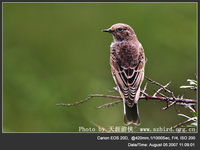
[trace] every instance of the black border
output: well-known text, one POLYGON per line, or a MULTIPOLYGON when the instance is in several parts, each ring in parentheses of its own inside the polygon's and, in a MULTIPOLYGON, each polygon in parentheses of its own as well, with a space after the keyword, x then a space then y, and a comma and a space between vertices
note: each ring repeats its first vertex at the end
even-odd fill
MULTIPOLYGON (((134 135, 135 136, 190 136, 196 136, 196 140, 194 141, 182 141, 185 142, 195 142, 195 147, 199 147, 200 146, 200 142, 196 142, 199 140, 199 134, 197 133, 1 133, 0 136, 1 142, 1 147, 4 149, 11 149, 15 148, 26 149, 32 148, 41 149, 47 148, 58 149, 65 149, 70 148, 68 149, 85 148, 101 148, 124 149, 122 150, 129 149, 127 143, 132 142, 131 140, 127 141, 123 141, 119 140, 115 141, 111 140, 97 140, 98 135, 99 136, 128 136, 129 138, 134 135)), ((49 1, 18 1, 21 2, 51 2, 49 1)), ((84 2, 82 1, 56 1, 56 3, 59 2, 84 2)), ((123 1, 123 3, 126 2, 150 2, 148 1, 123 1)), ((3 2, 17 2, 13 0, 9 0, 11 1, 5 1, 1 2, 1 9, 2 7, 3 2)), ((199 8, 199 4, 198 1, 187 1, 190 2, 197 2, 198 5, 197 12, 199 14, 198 8, 199 8)), ((3 61, 3 52, 3 47, 2 47, 1 56, 1 57, 3 61)), ((162 143, 167 142, 177 142, 175 141, 162 141, 162 143)), ((152 143, 156 143, 161 141, 152 141, 152 143)), ((2 65, 2 60, 1 62, 1 72, 3 67, 2 65)), ((139 147, 135 147, 137 149, 144 149, 140 147, 139 147)), ((142 143, 147 141, 136 141, 142 143)), ((199 15, 198 15, 198 25, 199 23, 199 15)), ((198 73, 199 75, 198 64, 197 66, 198 73)), ((1 84, 2 82, 2 73, 1 75, 1 84)), ((188 147, 188 149, 194 148, 194 147, 188 147)), ((167 2, 175 2, 173 1, 164 1, 167 2)), ((182 1, 174 1, 177 2, 184 2, 182 1)), ((100 2, 106 2, 104 1, 97 1, 100 2)), ((152 1, 155 2, 161 2, 159 1, 152 1)), ((1 12, 1 18, 2 16, 2 10, 1 12)), ((198 43, 200 42, 198 37, 198 43)), ((198 63, 199 65, 199 61, 197 57, 198 63)), ((2 113, 1 115, 1 121, 2 119, 2 113)), ((199 51, 198 53, 197 51, 198 55, 199 57, 199 51)), ((1 96, 2 94, 2 89, 1 91, 1 96)), ((151 148, 148 147, 148 149, 152 149, 151 148)), ((2 45, 2 41, 1 40, 1 45, 2 45)), ((3 88, 3 84, 1 87, 3 88)), ((198 92, 199 94, 199 90, 198 88, 198 92)), ((2 100, 3 102, 3 98, 2 96, 2 100)), ((3 128, 2 126, 2 130, 3 132, 3 128)), ((175 147, 176 149, 179 147, 175 147)), ((2 105, 1 108, 3 109, 2 105)), ((2 37, 3 39, 3 34, 2 37)), ((199 125, 199 120, 198 123, 199 125)))

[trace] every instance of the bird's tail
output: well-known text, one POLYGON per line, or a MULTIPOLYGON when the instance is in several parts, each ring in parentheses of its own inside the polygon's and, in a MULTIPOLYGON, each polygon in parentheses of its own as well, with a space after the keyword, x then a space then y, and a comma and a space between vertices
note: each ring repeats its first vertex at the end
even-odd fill
POLYGON ((141 121, 140 123, 140 118, 139 114, 138 105, 137 103, 133 103, 135 104, 131 107, 126 104, 126 102, 124 102, 124 124, 127 125, 132 124, 136 125, 140 125, 141 121))

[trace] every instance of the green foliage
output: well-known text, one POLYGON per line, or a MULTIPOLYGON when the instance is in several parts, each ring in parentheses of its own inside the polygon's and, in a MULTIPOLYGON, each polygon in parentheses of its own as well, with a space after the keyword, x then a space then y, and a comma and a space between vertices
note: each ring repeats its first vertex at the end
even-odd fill
MULTIPOLYGON (((186 127, 197 127, 197 123, 198 119, 197 118, 197 112, 191 111, 190 111, 193 115, 195 117, 190 117, 184 114, 179 114, 177 115, 182 116, 188 118, 187 122, 188 121, 193 121, 190 125, 186 125, 186 127)), ((190 86, 180 86, 180 88, 186 88, 193 89, 197 89, 197 81, 196 80, 188 79, 186 80, 190 82, 190 86)), ((190 103, 189 103, 184 107, 187 108, 191 106, 196 106, 196 104, 190 103)))
POLYGON ((197 88, 197 81, 196 80, 188 79, 186 80, 190 82, 190 86, 180 86, 180 88, 186 88, 193 89, 197 88))

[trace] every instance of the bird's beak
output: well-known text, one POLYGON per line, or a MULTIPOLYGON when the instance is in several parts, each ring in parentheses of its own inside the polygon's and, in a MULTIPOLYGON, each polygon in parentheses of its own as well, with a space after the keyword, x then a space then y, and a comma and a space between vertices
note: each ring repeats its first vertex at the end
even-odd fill
POLYGON ((107 32, 111 33, 113 31, 109 29, 105 29, 101 31, 103 32, 107 32))

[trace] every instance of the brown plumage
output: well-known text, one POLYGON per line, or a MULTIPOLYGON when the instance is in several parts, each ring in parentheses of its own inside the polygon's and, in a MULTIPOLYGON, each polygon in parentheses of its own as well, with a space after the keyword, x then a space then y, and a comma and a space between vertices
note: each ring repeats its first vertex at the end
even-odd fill
POLYGON ((110 59, 111 71, 118 90, 120 94, 123 99, 124 111, 124 124, 126 125, 133 124, 138 125, 141 123, 140 120, 138 106, 138 101, 140 93, 140 87, 143 81, 144 77, 145 57, 143 48, 141 44, 138 40, 134 31, 129 25, 118 23, 119 24, 115 24, 108 29, 101 31, 111 33, 113 36, 114 41, 111 44, 111 50, 110 59))

